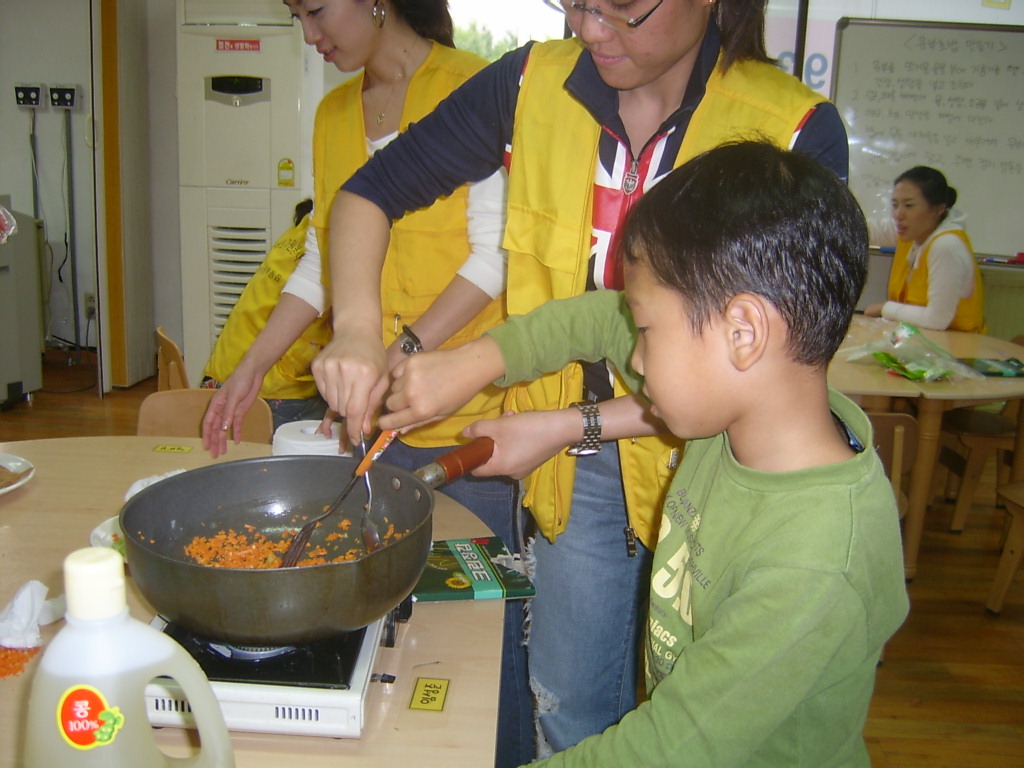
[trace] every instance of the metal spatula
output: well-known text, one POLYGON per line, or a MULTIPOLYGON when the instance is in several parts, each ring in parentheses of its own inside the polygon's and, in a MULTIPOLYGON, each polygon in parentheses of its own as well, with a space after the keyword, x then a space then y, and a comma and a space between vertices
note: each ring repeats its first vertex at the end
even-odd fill
MULTIPOLYGON (((380 457, 397 435, 397 431, 382 432, 368 451, 365 450, 365 442, 361 439, 361 444, 364 449, 364 456, 353 472, 353 476, 335 500, 319 515, 308 521, 295 536, 281 561, 280 567, 295 567, 308 543, 311 534, 317 524, 329 516, 341 506, 360 478, 365 475, 374 462, 380 457)), ((372 522, 368 520, 364 509, 363 520, 363 537, 365 546, 368 538, 373 541, 373 534, 377 533, 375 528, 368 534, 365 527, 368 522, 372 527, 372 522)), ((379 548, 379 534, 376 535, 376 543, 379 548)), ((370 490, 368 485, 368 495, 370 490)))

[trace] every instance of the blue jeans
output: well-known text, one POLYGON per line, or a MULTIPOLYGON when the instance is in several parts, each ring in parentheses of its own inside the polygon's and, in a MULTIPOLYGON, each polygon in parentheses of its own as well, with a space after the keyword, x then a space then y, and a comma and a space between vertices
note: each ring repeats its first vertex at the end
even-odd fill
MULTIPOLYGON (((533 708, 528 676, 524 630, 524 600, 506 600, 505 608, 495 768, 512 768, 531 762, 534 756, 533 708)), ((443 493, 472 511, 498 536, 502 538, 512 553, 521 551, 522 535, 522 517, 519 513, 519 484, 506 478, 479 478, 467 476, 439 488, 443 493)), ((431 462, 436 457, 454 448, 415 448, 396 440, 380 460, 413 471, 431 462)))
POLYGON ((650 553, 637 541, 637 556, 628 557, 624 529, 627 523, 618 456, 614 445, 606 444, 599 454, 578 459, 568 528, 552 544, 539 534, 534 542, 536 596, 531 601, 528 645, 531 683, 538 705, 538 757, 568 748, 589 735, 601 732, 636 706, 639 655, 650 575, 650 553))

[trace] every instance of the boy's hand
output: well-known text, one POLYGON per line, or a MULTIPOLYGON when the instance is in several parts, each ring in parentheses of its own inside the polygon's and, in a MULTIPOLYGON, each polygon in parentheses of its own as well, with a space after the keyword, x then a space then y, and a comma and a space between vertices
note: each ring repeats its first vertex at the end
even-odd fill
POLYGON ((496 343, 486 335, 454 349, 419 353, 403 360, 392 371, 393 378, 391 392, 385 403, 389 412, 381 416, 379 423, 381 429, 408 429, 449 416, 464 406, 477 394, 505 373, 504 361, 496 343))
POLYGON ((567 410, 552 411, 527 411, 519 413, 508 412, 500 418, 475 422, 463 430, 463 436, 475 438, 485 436, 493 438, 495 444, 491 459, 471 474, 479 476, 508 476, 518 480, 524 478, 553 456, 582 437, 582 424, 577 409, 567 410))

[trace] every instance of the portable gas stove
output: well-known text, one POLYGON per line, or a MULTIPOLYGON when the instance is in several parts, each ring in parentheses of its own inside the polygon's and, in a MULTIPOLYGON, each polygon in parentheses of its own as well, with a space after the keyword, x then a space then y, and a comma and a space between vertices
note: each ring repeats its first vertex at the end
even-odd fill
MULTIPOLYGON (((370 625, 341 636, 306 644, 280 647, 253 647, 237 646, 197 637, 158 616, 150 623, 178 641, 196 660, 209 679, 229 729, 241 731, 351 738, 360 738, 364 724, 364 703, 371 682, 377 650, 381 645, 393 646, 397 632, 396 622, 407 620, 412 603, 408 601, 370 625)), ((147 711, 151 725, 194 728, 195 723, 186 698, 174 679, 160 677, 146 687, 147 711)))

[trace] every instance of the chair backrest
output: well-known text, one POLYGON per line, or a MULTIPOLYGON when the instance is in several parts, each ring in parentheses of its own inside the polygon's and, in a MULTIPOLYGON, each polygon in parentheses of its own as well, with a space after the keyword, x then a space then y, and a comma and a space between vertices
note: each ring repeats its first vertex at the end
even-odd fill
MULTIPOLYGON (((171 437, 200 437, 202 421, 210 401, 216 389, 177 389, 155 392, 146 397, 140 405, 136 435, 171 437)), ((242 441, 271 444, 273 437, 273 418, 269 405, 258 397, 246 415, 243 424, 242 441)), ((229 432, 229 438, 234 436, 229 432)))
POLYGON ((875 447, 892 486, 902 518, 907 507, 907 495, 903 485, 908 482, 910 473, 913 468, 917 450, 918 426, 916 419, 911 414, 886 412, 866 412, 873 425, 875 447))
POLYGON ((158 375, 157 390, 162 391, 189 388, 188 378, 182 353, 179 347, 166 333, 162 327, 157 327, 156 334, 158 345, 158 375))

